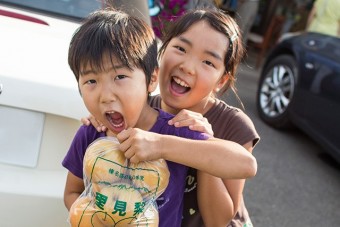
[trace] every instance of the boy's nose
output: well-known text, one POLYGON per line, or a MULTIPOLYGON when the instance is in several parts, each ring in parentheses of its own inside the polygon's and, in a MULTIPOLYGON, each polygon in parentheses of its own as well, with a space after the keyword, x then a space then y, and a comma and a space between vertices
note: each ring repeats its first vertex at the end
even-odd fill
POLYGON ((102 87, 101 94, 101 101, 104 103, 108 103, 115 102, 117 99, 115 92, 112 86, 106 85, 102 87))

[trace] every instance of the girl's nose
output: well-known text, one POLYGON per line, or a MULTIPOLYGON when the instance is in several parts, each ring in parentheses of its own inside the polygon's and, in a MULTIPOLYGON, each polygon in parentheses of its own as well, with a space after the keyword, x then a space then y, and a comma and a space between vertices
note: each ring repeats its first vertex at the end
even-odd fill
POLYGON ((180 70, 187 74, 192 75, 196 74, 195 73, 195 65, 193 61, 191 60, 187 60, 189 61, 186 61, 180 64, 179 69, 180 67, 180 70))

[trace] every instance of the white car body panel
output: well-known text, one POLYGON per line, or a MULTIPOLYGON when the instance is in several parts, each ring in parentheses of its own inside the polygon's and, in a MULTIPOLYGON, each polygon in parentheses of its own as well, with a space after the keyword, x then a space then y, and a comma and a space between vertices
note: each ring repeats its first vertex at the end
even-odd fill
MULTIPOLYGON (((68 48, 72 35, 79 25, 77 23, 62 21, 48 17, 40 16, 40 19, 49 23, 49 26, 3 16, 0 16, 0 26, 1 30, 0 43, 0 83, 3 84, 2 93, 0 97, 0 104, 5 105, 18 107, 79 119, 87 114, 87 112, 77 88, 77 83, 73 74, 68 65, 67 57, 68 53, 68 48), (27 53, 32 53, 33 56, 27 56, 27 53), (7 45, 14 42, 17 45, 7 45)), ((0 7, 2 9, 19 12, 16 10, 0 7)), ((39 16, 26 14, 37 18, 39 16)))
MULTIPOLYGON (((63 202, 63 193, 66 180, 67 170, 62 167, 61 163, 70 145, 76 131, 80 125, 80 118, 88 115, 78 90, 76 80, 67 63, 68 48, 72 35, 79 25, 78 23, 20 10, 12 7, 0 6, 0 10, 8 11, 34 17, 48 23, 48 26, 15 18, 0 16, 0 89, 0 109, 4 115, 0 115, 0 174, 0 198, 2 205, 0 209, 0 226, 7 227, 15 227, 19 226, 34 227, 42 226, 57 227, 70 226, 67 222, 67 211, 63 202), (15 120, 15 115, 30 110, 32 115, 38 122, 36 136, 39 150, 32 151, 29 156, 33 155, 32 160, 28 161, 23 157, 19 160, 24 148, 8 150, 11 144, 25 143, 22 127, 25 122, 34 119, 27 115, 27 119, 15 120), (11 122, 20 123, 11 127, 11 122), (12 152, 14 153, 13 157, 8 157, 12 152), (17 155, 18 159, 12 160, 17 155)), ((30 129, 34 128, 34 124, 30 129)))

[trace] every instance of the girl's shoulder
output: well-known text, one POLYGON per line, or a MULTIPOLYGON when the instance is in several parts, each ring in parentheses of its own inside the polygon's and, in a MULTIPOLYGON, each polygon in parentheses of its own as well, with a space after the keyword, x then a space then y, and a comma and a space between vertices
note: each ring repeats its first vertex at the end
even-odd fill
POLYGON ((249 141, 253 141, 253 146, 259 141, 260 137, 251 118, 243 111, 239 108, 229 105, 222 100, 216 99, 216 101, 212 108, 204 115, 212 126, 214 133, 215 137, 230 140, 236 142, 240 144, 244 144, 249 141))
POLYGON ((229 105, 224 101, 219 99, 215 99, 215 103, 214 104, 204 116, 208 119, 213 118, 219 117, 219 118, 223 116, 224 120, 229 119, 234 118, 232 119, 239 118, 249 118, 246 113, 239 108, 229 105))

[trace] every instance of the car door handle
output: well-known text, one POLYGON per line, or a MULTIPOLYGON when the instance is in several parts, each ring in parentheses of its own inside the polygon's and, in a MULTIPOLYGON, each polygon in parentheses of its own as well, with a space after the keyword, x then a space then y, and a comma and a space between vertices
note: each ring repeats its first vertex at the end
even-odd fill
POLYGON ((305 64, 305 68, 309 69, 313 69, 314 67, 315 66, 311 63, 307 62, 305 64))
POLYGON ((3 86, 0 82, 0 93, 1 95, 3 88, 3 86))

